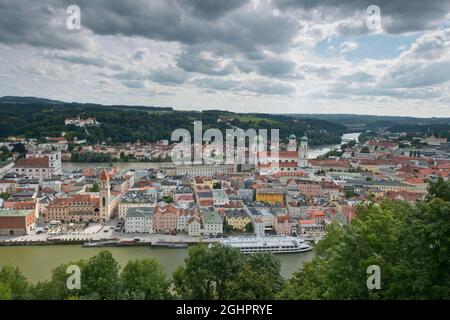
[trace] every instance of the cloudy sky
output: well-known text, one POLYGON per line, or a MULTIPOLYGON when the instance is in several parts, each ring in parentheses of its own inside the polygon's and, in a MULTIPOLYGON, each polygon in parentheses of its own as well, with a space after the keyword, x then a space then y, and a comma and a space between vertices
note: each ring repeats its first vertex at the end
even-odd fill
POLYGON ((242 112, 287 113, 343 113, 428 116, 450 116, 450 1, 426 0, 174 0, 42 0, 38 1, 0 0, 0 95, 35 96, 70 101, 118 104, 167 106, 185 110, 221 109, 242 112), (69 30, 66 25, 69 15, 66 11, 69 5, 78 5, 81 10, 81 30, 69 30), (381 17, 381 28, 368 28, 368 5, 379 5, 381 17))

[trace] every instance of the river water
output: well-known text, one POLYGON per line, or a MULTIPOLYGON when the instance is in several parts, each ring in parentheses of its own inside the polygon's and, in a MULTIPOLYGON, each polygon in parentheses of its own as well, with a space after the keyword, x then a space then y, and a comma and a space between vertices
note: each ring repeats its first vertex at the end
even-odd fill
MULTIPOLYGON (((184 260, 187 256, 187 249, 176 249, 141 247, 93 248, 84 248, 78 245, 52 245, 48 246, 0 246, 0 266, 9 264, 20 267, 23 272, 28 279, 33 282, 41 281, 49 279, 54 268, 61 264, 90 258, 102 250, 109 250, 122 267, 130 260, 148 258, 155 258, 166 270, 169 275, 180 265, 182 265, 184 260)), ((281 260, 282 273, 285 278, 289 277, 302 266, 304 262, 311 260, 314 256, 313 252, 305 252, 307 253, 284 254, 276 256, 281 260)), ((158 168, 164 166, 170 166, 170 163, 113 163, 121 171, 133 169, 158 168)), ((63 163, 63 169, 68 170, 81 169, 87 166, 100 167, 110 165, 106 163, 63 163)), ((324 154, 334 148, 339 148, 340 144, 310 149, 310 159, 324 154)), ((358 138, 359 133, 351 133, 343 135, 342 140, 345 141, 358 138)))
MULTIPOLYGON (((109 250, 122 267, 130 260, 149 258, 155 258, 166 270, 169 276, 178 266, 183 265, 184 260, 187 256, 187 249, 152 248, 148 247, 121 247, 99 248, 84 248, 80 245, 49 245, 47 246, 4 246, 0 247, 0 266, 7 264, 18 266, 29 280, 33 282, 41 281, 50 279, 52 270, 59 265, 66 263, 90 258, 102 250, 109 250)), ((311 252, 284 254, 277 255, 281 262, 282 275, 286 278, 290 276, 301 267, 304 262, 311 260, 314 254, 311 252)))

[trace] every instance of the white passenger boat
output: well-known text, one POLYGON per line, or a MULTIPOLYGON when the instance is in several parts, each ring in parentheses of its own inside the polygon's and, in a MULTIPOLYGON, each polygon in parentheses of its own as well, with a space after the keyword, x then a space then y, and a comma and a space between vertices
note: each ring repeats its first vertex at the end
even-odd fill
POLYGON ((235 248, 239 248, 242 253, 270 252, 273 253, 294 253, 305 252, 312 249, 309 244, 302 239, 289 236, 267 236, 263 237, 233 237, 225 239, 221 239, 219 243, 222 245, 230 246, 235 248))

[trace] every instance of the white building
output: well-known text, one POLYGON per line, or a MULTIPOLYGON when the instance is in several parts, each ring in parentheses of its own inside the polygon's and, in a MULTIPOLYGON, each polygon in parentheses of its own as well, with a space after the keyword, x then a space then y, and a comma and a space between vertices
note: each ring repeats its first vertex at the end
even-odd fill
POLYGON ((264 226, 264 232, 270 232, 274 230, 276 223, 276 218, 269 208, 265 207, 249 207, 248 210, 249 213, 253 223, 255 230, 255 234, 256 232, 256 224, 260 224, 260 225, 264 226))
POLYGON ((168 196, 172 196, 176 190, 178 186, 178 184, 176 181, 162 180, 160 186, 160 193, 161 197, 168 196))
POLYGON ((23 175, 29 176, 34 178, 45 179, 50 179, 52 174, 50 168, 49 163, 49 159, 46 157, 29 157, 29 158, 16 161, 12 170, 14 172, 18 174, 23 175))
POLYGON ((194 216, 188 221, 187 226, 188 224, 187 230, 188 228, 188 235, 191 236, 200 236, 201 234, 201 222, 199 217, 198 216, 194 216))
POLYGON ((187 175, 192 177, 199 176, 207 176, 212 177, 210 176, 225 174, 229 174, 234 172, 234 165, 194 165, 190 166, 176 166, 176 175, 187 175))
POLYGON ((90 126, 97 126, 101 124, 101 123, 97 121, 95 117, 90 117, 86 119, 82 119, 78 116, 77 118, 71 118, 65 119, 65 125, 73 125, 81 127, 90 126))
POLYGON ((222 234, 223 232, 223 220, 221 216, 216 212, 212 211, 207 211, 203 213, 202 214, 203 230, 203 234, 208 235, 213 235, 222 234))
POLYGON ((12 161, 7 161, 5 162, 0 162, 0 176, 2 176, 7 173, 11 171, 14 166, 14 162, 12 161))
POLYGON ((214 207, 222 207, 229 203, 229 198, 224 189, 213 189, 212 191, 213 197, 213 201, 214 207))
POLYGON ((157 199, 157 194, 151 190, 147 190, 143 191, 139 190, 130 190, 123 195, 118 205, 118 216, 120 219, 124 219, 127 213, 128 209, 132 208, 141 207, 146 207, 151 208, 155 207, 157 199))
POLYGON ((187 229, 188 223, 192 218, 197 216, 198 218, 199 214, 198 207, 184 208, 180 206, 179 214, 177 218, 177 230, 180 231, 188 231, 187 229))
POLYGON ((27 158, 43 157, 47 157, 49 160, 49 166, 51 171, 51 175, 53 176, 62 174, 61 151, 42 151, 38 152, 29 154, 26 155, 27 158))
POLYGON ((145 207, 136 207, 132 208, 129 208, 126 215, 125 220, 125 233, 153 233, 152 220, 153 208, 145 207))

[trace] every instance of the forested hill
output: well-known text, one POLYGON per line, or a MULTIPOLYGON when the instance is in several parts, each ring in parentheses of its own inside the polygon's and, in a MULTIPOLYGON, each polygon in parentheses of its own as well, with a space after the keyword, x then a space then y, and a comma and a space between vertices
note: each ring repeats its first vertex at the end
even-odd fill
POLYGON ((450 118, 433 117, 429 118, 422 118, 394 116, 357 115, 349 114, 291 114, 292 117, 300 119, 319 119, 336 123, 346 126, 351 131, 357 131, 362 132, 368 130, 384 129, 393 132, 403 132, 419 134, 427 133, 437 136, 447 137, 450 130, 450 118))
POLYGON ((75 136, 79 139, 86 139, 91 143, 104 141, 112 143, 142 141, 153 142, 163 139, 170 139, 172 131, 178 128, 193 130, 193 121, 200 119, 203 123, 203 129, 217 128, 223 131, 235 127, 246 129, 250 128, 259 129, 280 129, 280 138, 287 138, 291 133, 299 137, 307 134, 311 145, 335 144, 340 142, 340 137, 346 130, 345 126, 330 121, 312 118, 308 119, 296 119, 288 115, 248 114, 213 110, 207 111, 178 111, 171 108, 138 106, 110 105, 71 103, 31 97, 0 97, 0 139, 10 136, 21 136, 43 140, 47 137, 61 136, 64 131, 69 141, 75 136), (95 127, 82 128, 72 125, 66 126, 64 122, 66 118, 74 118, 78 116, 82 118, 95 117, 102 125, 95 127))

